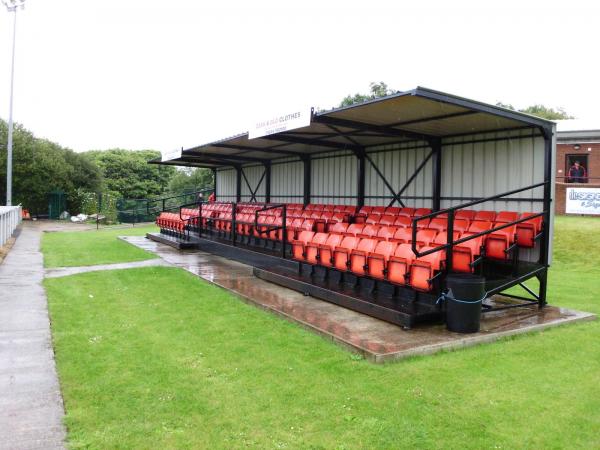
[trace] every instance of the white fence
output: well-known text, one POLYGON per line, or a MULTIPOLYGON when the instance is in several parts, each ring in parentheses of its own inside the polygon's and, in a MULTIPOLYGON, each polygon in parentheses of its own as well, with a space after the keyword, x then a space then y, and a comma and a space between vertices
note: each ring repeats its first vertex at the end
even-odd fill
POLYGON ((21 222, 22 218, 21 211, 21 206, 0 206, 0 247, 4 245, 6 242, 12 235, 16 228, 21 222))

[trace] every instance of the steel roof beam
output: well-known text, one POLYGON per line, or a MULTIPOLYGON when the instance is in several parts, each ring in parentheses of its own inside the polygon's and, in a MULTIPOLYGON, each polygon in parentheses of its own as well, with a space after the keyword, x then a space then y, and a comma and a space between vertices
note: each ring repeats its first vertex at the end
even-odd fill
POLYGON ((279 150, 276 148, 282 145, 264 148, 247 146, 228 144, 212 144, 212 146, 220 148, 226 148, 245 151, 255 151, 267 153, 286 155, 293 156, 302 156, 304 153, 287 150, 279 150))
POLYGON ((293 136, 283 133, 279 133, 275 134, 261 137, 261 139, 267 139, 301 144, 310 145, 308 146, 326 147, 339 150, 354 150, 357 146, 350 144, 346 144, 327 141, 324 141, 293 136))
POLYGON ((399 129, 386 126, 371 124, 344 119, 326 116, 315 116, 314 120, 320 123, 349 128, 357 130, 367 131, 371 131, 392 136, 398 136, 421 140, 427 140, 435 136, 427 135, 399 129))
POLYGON ((226 159, 234 161, 243 162, 253 162, 264 163, 269 161, 268 159, 260 158, 250 157, 235 155, 216 155, 208 153, 185 153, 181 156, 184 158, 189 157, 207 157, 217 159, 226 159))

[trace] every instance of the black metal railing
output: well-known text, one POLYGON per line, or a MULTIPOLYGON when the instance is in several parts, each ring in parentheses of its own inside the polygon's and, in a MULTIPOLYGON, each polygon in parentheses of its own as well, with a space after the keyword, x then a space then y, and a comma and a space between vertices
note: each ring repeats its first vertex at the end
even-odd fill
POLYGON ((254 228, 255 230, 259 230, 258 226, 266 228, 266 231, 258 231, 259 234, 264 234, 281 229, 282 230, 281 237, 282 235, 281 244, 281 257, 285 259, 286 257, 287 229, 287 204, 276 204, 274 205, 270 205, 255 211, 254 228), (281 225, 269 224, 258 224, 259 213, 280 208, 282 209, 281 218, 281 225))
POLYGON ((446 251, 446 256, 445 273, 452 272, 452 265, 453 251, 454 247, 470 240, 493 233, 520 223, 528 221, 537 217, 544 216, 541 233, 535 239, 539 239, 544 233, 548 233, 549 215, 548 209, 511 222, 504 223, 488 230, 478 232, 463 238, 454 239, 454 223, 456 211, 465 208, 473 206, 478 204, 501 199, 508 196, 547 185, 550 182, 541 182, 532 185, 487 197, 427 214, 419 217, 413 218, 412 225, 412 240, 411 247, 414 254, 418 257, 424 256, 441 251, 446 251), (446 244, 437 244, 434 248, 421 252, 417 248, 417 225, 419 221, 437 217, 443 214, 447 214, 447 235, 446 244))

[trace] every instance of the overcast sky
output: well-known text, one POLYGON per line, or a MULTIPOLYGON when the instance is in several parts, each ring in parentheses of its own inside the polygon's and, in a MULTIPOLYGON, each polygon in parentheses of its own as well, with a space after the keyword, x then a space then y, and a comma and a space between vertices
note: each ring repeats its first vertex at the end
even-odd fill
MULTIPOLYGON (((182 146, 186 148, 248 130, 253 121, 304 106, 333 107, 347 94, 367 91, 369 82, 383 80, 396 90, 409 90, 419 85, 491 103, 501 101, 521 107, 536 103, 563 108, 579 118, 599 121, 600 92, 599 87, 600 1, 451 1, 298 1, 102 0, 27 0, 26 9, 18 12, 14 118, 36 134, 77 150, 120 148, 168 150, 182 146)), ((0 10, 0 117, 8 118, 9 70, 12 23, 10 14, 0 10)))

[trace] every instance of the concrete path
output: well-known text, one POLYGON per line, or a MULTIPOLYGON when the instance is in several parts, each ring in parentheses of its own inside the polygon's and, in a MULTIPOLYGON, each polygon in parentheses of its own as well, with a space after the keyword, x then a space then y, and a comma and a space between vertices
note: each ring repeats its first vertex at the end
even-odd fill
POLYGON ((24 223, 20 234, 13 247, 0 267, 0 449, 63 449, 66 433, 62 421, 64 409, 54 361, 46 296, 41 283, 44 276, 43 259, 39 248, 42 225, 31 223, 24 223))
POLYGON ((160 257, 153 259, 135 262, 120 263, 73 267, 65 267, 45 269, 45 278, 57 278, 76 274, 97 271, 114 270, 134 268, 156 266, 170 266, 172 265, 160 257))

